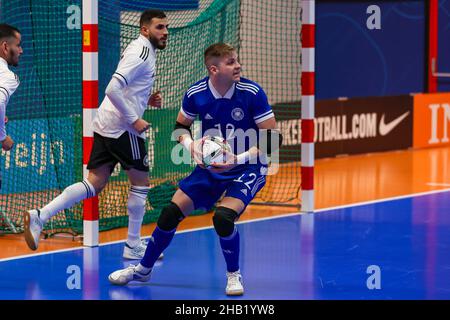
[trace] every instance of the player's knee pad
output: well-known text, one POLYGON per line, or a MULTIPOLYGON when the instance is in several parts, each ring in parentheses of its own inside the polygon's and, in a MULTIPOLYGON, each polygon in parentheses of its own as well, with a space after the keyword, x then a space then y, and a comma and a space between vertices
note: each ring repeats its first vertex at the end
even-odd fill
POLYGON ((180 209, 175 203, 171 202, 170 205, 167 206, 163 208, 161 214, 158 219, 157 224, 157 225, 161 230, 166 231, 171 231, 175 229, 178 225, 185 217, 180 209))
POLYGON ((213 217, 213 221, 214 227, 217 233, 221 237, 228 237, 233 233, 235 224, 234 223, 238 216, 237 212, 229 208, 218 206, 213 217))

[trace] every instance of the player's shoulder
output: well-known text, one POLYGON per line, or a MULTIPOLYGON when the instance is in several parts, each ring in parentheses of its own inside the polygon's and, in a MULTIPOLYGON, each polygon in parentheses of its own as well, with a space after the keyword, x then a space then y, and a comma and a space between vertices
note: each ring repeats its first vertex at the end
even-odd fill
POLYGON ((5 67, 1 67, 0 70, 0 81, 2 82, 6 82, 10 85, 14 85, 15 86, 20 84, 19 76, 12 71, 8 69, 10 68, 5 67))
POLYGON ((263 90, 261 86, 257 83, 249 79, 243 77, 242 76, 240 80, 236 85, 236 89, 243 92, 243 93, 257 95, 261 90, 263 93, 263 90))
POLYGON ((13 78, 15 77, 15 74, 8 68, 6 63, 0 63, 0 75, 1 73, 2 77, 13 78))
POLYGON ((208 77, 206 77, 196 82, 190 86, 186 92, 186 96, 189 98, 193 96, 194 95, 200 94, 206 92, 207 88, 208 88, 207 84, 208 80, 208 77))
POLYGON ((122 59, 126 58, 128 59, 132 59, 141 62, 147 61, 147 60, 151 54, 151 50, 148 46, 144 45, 140 39, 139 37, 128 44, 127 48, 126 48, 121 57, 122 59))

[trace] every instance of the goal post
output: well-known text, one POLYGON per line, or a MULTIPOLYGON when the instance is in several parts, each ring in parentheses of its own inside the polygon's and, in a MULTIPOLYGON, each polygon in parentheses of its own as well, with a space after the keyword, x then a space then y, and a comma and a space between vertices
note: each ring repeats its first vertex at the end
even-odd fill
MULTIPOLYGON (((24 51, 19 66, 12 69, 20 78, 21 84, 9 102, 7 109, 8 122, 7 129, 16 143, 13 152, 2 152, 1 172, 2 180, 0 203, 0 233, 19 233, 23 231, 23 211, 44 206, 70 185, 86 178, 86 168, 93 141, 92 121, 103 98, 106 87, 127 45, 139 35, 139 19, 141 12, 152 4, 165 11, 169 21, 169 41, 166 49, 157 52, 157 69, 154 90, 161 90, 163 97, 162 109, 147 109, 143 118, 151 124, 146 136, 151 187, 146 205, 144 224, 156 221, 161 211, 170 201, 177 188, 178 182, 193 170, 194 164, 173 163, 172 156, 176 143, 170 139, 175 119, 179 111, 184 92, 196 81, 207 75, 203 62, 203 51, 214 42, 226 42, 236 47, 243 68, 242 76, 260 83, 266 94, 277 118, 277 124, 285 139, 279 153, 279 163, 272 165, 265 186, 256 196, 254 204, 301 206, 303 212, 312 212, 314 208, 314 0, 288 0, 274 2, 270 0, 175 0, 171 2, 143 0, 75 0, 70 2, 59 0, 49 1, 0 1, 0 21, 14 25, 21 30, 24 51)), ((84 236, 83 241, 86 246, 98 246, 99 232, 128 225, 127 205, 129 186, 126 174, 119 165, 114 170, 106 187, 99 196, 68 208, 51 219, 43 231, 48 235, 63 232, 84 236)), ((194 215, 206 212, 197 210, 194 215)))
POLYGON ((301 77, 302 81, 301 86, 302 93, 301 128, 302 132, 301 153, 301 186, 302 192, 301 194, 302 212, 314 212, 314 119, 315 115, 314 111, 315 97, 315 0, 302 0, 303 11, 302 24, 302 66, 301 77))
MULTIPOLYGON (((98 0, 82 0, 82 52, 83 74, 82 82, 83 134, 83 178, 87 179, 88 173, 87 166, 92 148, 93 144, 93 132, 92 121, 96 114, 99 103, 98 84, 98 0)), ((99 211, 98 196, 83 200, 83 244, 86 246, 97 246, 99 242, 99 211)))

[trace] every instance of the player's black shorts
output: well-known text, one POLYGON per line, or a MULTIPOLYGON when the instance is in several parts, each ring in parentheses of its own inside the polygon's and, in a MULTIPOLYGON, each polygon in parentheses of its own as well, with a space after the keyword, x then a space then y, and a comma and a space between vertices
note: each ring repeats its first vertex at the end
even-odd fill
POLYGON ((108 138, 94 132, 94 139, 93 146, 87 168, 89 170, 98 168, 108 163, 111 167, 111 172, 113 171, 115 166, 119 162, 124 170, 134 169, 147 172, 149 171, 147 152, 144 139, 126 131, 118 138, 108 138))

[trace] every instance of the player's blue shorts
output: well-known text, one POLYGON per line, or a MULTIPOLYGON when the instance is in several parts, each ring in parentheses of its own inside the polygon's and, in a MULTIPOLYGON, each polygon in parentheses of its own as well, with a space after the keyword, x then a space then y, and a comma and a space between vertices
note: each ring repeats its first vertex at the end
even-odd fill
POLYGON ((190 197, 194 204, 195 209, 201 209, 210 210, 220 198, 225 191, 225 197, 231 197, 239 199, 247 206, 266 183, 266 176, 267 168, 259 165, 248 165, 233 177, 219 178, 206 169, 203 169, 197 166, 189 176, 179 182, 179 188, 190 197))

